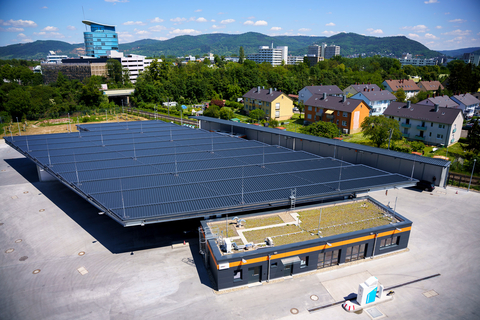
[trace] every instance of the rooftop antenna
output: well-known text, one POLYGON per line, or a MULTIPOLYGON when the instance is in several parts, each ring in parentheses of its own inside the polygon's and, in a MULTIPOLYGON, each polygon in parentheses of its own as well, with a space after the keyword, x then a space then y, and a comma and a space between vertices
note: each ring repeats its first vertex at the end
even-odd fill
POLYGON ((241 193, 242 191, 241 195, 242 199, 241 197, 241 203, 243 206, 245 202, 244 201, 244 166, 242 166, 242 186, 241 193))
POLYGON ((124 202, 123 191, 121 179, 120 177, 120 181, 121 195, 122 202, 123 214, 124 218, 126 217, 125 212, 125 207, 124 202))
POLYGON ((16 117, 17 121, 17 124, 20 137, 21 135, 21 131, 19 126, 18 117, 16 117))
POLYGON ((28 136, 26 136, 27 151, 28 152, 30 152, 28 141, 28 136))
POLYGON ((176 149, 176 145, 174 145, 174 153, 175 157, 174 155, 175 163, 175 176, 178 176, 177 163, 176 149))
POLYGON ((339 174, 339 180, 338 189, 336 190, 340 191, 341 190, 340 188, 341 178, 341 174, 343 162, 343 158, 342 160, 339 174))
POLYGON ((133 140, 133 144, 134 158, 132 159, 137 160, 136 155, 135 142, 134 137, 134 133, 132 133, 133 140))
POLYGON ((213 154, 214 153, 213 144, 213 133, 212 131, 211 138, 211 153, 213 154))
POLYGON ((414 154, 414 160, 413 164, 412 169, 410 180, 413 180, 414 169, 415 165, 416 158, 416 154, 414 154))
POLYGON ((52 167, 50 155, 49 150, 48 140, 46 139, 47 148, 47 152, 49 161, 49 167, 52 167))
POLYGON ((75 168, 77 181, 77 185, 81 185, 79 181, 79 177, 77 167, 75 153, 73 153, 74 159, 75 168))

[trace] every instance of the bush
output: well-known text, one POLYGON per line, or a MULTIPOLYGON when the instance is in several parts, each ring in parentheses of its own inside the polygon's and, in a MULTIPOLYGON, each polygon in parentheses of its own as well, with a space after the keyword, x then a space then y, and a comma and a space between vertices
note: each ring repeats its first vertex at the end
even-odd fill
POLYGON ((81 121, 83 122, 81 123, 85 123, 89 122, 89 117, 85 116, 86 117, 83 117, 81 121))
POLYGON ((410 144, 411 149, 416 152, 420 152, 425 149, 425 144, 423 142, 419 141, 412 141, 410 144))
POLYGON ((461 143, 467 143, 467 139, 468 138, 462 137, 460 138, 459 138, 458 142, 461 143))

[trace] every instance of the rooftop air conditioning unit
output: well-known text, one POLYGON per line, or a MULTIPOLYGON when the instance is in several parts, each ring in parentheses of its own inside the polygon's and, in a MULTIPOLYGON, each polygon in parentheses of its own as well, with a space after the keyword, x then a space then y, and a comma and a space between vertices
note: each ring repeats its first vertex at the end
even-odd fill
POLYGON ((224 246, 226 253, 232 253, 232 241, 230 239, 226 238, 225 240, 224 238, 224 246))

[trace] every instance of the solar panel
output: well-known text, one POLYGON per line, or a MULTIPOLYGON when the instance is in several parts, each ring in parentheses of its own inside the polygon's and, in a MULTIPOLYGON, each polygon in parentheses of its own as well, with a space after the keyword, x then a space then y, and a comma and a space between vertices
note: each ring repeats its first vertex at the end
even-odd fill
POLYGON ((123 225, 131 225, 222 214, 227 213, 290 205, 291 190, 296 189, 296 203, 310 202, 325 198, 363 192, 373 189, 413 185, 415 181, 404 176, 331 158, 325 158, 302 151, 297 151, 231 136, 158 121, 145 121, 141 122, 89 124, 78 126, 82 132, 45 135, 4 137, 7 143, 123 225))

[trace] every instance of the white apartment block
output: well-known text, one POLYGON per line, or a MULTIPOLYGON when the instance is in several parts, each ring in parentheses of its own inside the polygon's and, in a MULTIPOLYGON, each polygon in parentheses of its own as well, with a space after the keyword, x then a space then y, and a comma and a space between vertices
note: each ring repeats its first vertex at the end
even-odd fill
POLYGON ((299 63, 303 63, 304 57, 302 56, 288 56, 287 59, 286 64, 289 65, 294 65, 299 63))
POLYGON ((273 42, 270 47, 268 46, 259 46, 259 53, 255 54, 249 54, 246 59, 253 61, 257 63, 261 63, 265 62, 269 63, 273 66, 279 66, 283 62, 287 65, 288 57, 288 46, 278 46, 275 48, 273 48, 273 42))
POLYGON ((403 65, 423 66, 433 66, 437 64, 437 60, 431 59, 425 59, 407 58, 400 58, 399 61, 403 67, 403 65))
MULTIPOLYGON (((121 52, 114 50, 108 52, 107 58, 120 58, 121 60, 122 67, 129 70, 130 76, 130 82, 135 83, 137 78, 141 72, 143 72, 148 65, 154 60, 150 59, 146 59, 146 56, 138 55, 134 54, 130 54, 126 56, 121 52)), ((159 58, 158 61, 162 61, 159 58)))

